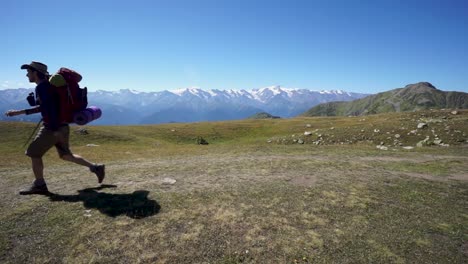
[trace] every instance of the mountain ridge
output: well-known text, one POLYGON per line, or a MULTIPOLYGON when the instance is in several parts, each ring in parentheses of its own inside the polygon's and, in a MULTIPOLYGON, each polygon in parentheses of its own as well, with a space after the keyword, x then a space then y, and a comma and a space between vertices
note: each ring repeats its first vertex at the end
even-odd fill
MULTIPOLYGON (((97 120, 92 124, 151 124, 177 122, 219 121, 224 120, 243 119, 260 112, 267 112, 275 116, 286 117, 293 117, 320 103, 339 100, 346 101, 364 97, 368 94, 346 92, 342 90, 323 91, 315 91, 306 89, 286 88, 276 85, 257 89, 245 90, 224 90, 214 89, 206 90, 196 87, 173 90, 166 90, 154 92, 144 92, 131 89, 121 89, 117 91, 108 91, 100 90, 93 92, 88 92, 89 105, 96 105, 102 109, 103 116, 97 120)), ((10 109, 21 109, 28 108, 25 98, 29 92, 33 93, 34 89, 10 89, 8 90, 0 90, 0 98, 8 98, 0 109, 1 112, 10 109), (9 105, 7 109, 3 105, 9 105)), ((34 121, 34 116, 21 116, 16 120, 27 121, 34 121)), ((2 116, 0 120, 7 120, 2 116)))
POLYGON ((404 112, 422 110, 433 108, 439 109, 446 108, 468 108, 468 93, 451 91, 441 91, 429 82, 419 82, 414 84, 409 84, 402 88, 398 88, 384 92, 379 93, 355 100, 344 102, 343 101, 329 102, 317 105, 300 115, 303 116, 342 116, 351 115, 356 116, 392 112, 404 112))

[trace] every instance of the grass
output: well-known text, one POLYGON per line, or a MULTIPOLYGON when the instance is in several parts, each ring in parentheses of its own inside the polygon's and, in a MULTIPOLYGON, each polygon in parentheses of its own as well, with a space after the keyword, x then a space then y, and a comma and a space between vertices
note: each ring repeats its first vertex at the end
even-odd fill
POLYGON ((468 182, 468 154, 465 143, 460 141, 467 132, 467 111, 451 117, 444 111, 422 112, 347 118, 303 118, 283 120, 256 120, 124 127, 88 126, 88 135, 72 134, 72 145, 75 152, 93 161, 104 161, 107 166, 106 184, 99 187, 94 176, 84 168, 63 162, 51 150, 45 157, 47 180, 52 196, 18 196, 17 190, 32 180, 29 163, 18 143, 26 139, 35 124, 13 123, 0 123, 0 152, 5 158, 0 161, 0 182, 5 189, 0 194, 0 263, 309 263, 464 263, 468 261, 468 182), (389 151, 375 149, 376 144, 397 132, 401 133, 400 142, 413 146, 422 138, 445 130, 447 125, 454 136, 445 138, 451 147, 431 146, 406 150, 388 140, 389 151), (399 131, 413 130, 420 118, 439 119, 443 122, 429 122, 429 128, 411 136, 399 131), (302 134, 309 130, 322 135, 322 143, 314 144, 320 138, 314 133, 309 139, 302 134), (293 134, 304 139, 305 144, 298 144, 291 140, 293 134), (196 145, 197 136, 206 139, 210 145, 196 145), (176 179, 173 185, 163 183, 164 178, 176 179), (373 132, 376 127, 381 133, 373 132))

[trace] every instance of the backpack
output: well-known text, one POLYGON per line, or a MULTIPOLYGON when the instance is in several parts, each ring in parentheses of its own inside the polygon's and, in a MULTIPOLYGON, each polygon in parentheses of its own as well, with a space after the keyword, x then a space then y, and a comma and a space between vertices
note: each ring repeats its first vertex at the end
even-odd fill
POLYGON ((87 87, 80 88, 78 83, 82 80, 82 76, 75 71, 67 68, 62 67, 55 74, 50 77, 49 82, 50 82, 52 91, 56 94, 58 100, 59 108, 59 113, 58 115, 60 123, 74 123, 74 115, 78 112, 85 110, 88 104, 87 95, 87 87))

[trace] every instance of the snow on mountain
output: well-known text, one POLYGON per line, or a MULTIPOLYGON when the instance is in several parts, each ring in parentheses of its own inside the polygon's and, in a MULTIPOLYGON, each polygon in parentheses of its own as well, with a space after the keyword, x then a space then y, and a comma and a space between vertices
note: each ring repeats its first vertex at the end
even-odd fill
MULTIPOLYGON (((332 101, 348 101, 361 98, 368 94, 349 93, 341 90, 323 91, 314 91, 306 89, 286 88, 277 85, 257 89, 245 90, 221 90, 217 89, 205 90, 198 87, 152 92, 143 92, 131 89, 123 89, 116 91, 107 91, 99 90, 94 92, 88 91, 88 97, 89 105, 95 105, 101 107, 103 114, 102 118, 94 122, 97 124, 128 124, 178 122, 212 121, 234 119, 242 119, 259 112, 267 112, 273 115, 283 117, 292 117, 304 112, 317 104, 332 101)), ((14 106, 18 108, 27 108, 26 95, 35 89, 9 89, 0 91, 0 95, 2 106, 14 106)))
POLYGON ((135 90, 123 89, 113 92, 99 90, 93 93, 101 96, 140 95, 147 97, 159 97, 162 93, 166 93, 168 92, 179 97, 198 97, 203 99, 207 99, 215 97, 222 97, 232 99, 244 97, 264 103, 273 97, 280 96, 286 98, 292 98, 296 96, 316 94, 325 95, 342 95, 353 96, 353 93, 348 93, 342 90, 330 90, 314 91, 305 89, 289 88, 284 88, 280 86, 272 86, 263 88, 248 90, 220 90, 216 89, 206 90, 196 87, 171 90, 167 90, 159 92, 143 92, 135 90))
POLYGON ((117 91, 117 93, 122 94, 139 94, 144 93, 133 89, 119 89, 121 90, 117 91))
POLYGON ((197 87, 192 87, 194 88, 188 88, 172 90, 168 91, 179 96, 187 95, 190 94, 195 95, 199 94, 200 90, 202 90, 197 87))

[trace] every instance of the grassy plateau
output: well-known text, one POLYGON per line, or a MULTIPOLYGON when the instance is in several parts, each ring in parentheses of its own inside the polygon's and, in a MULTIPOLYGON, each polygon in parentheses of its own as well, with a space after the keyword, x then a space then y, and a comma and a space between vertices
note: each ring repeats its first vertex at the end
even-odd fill
POLYGON ((0 122, 0 210, 0 263, 468 263, 468 110, 408 112, 355 117, 319 117, 168 124, 140 126, 71 126, 71 150, 91 161, 106 164, 106 177, 102 186, 88 169, 59 159, 53 148, 44 156, 45 176, 51 194, 22 196, 17 191, 33 182, 30 159, 24 155, 25 143, 36 124, 8 122, 0 122), (197 144, 202 137, 209 145, 197 144))

